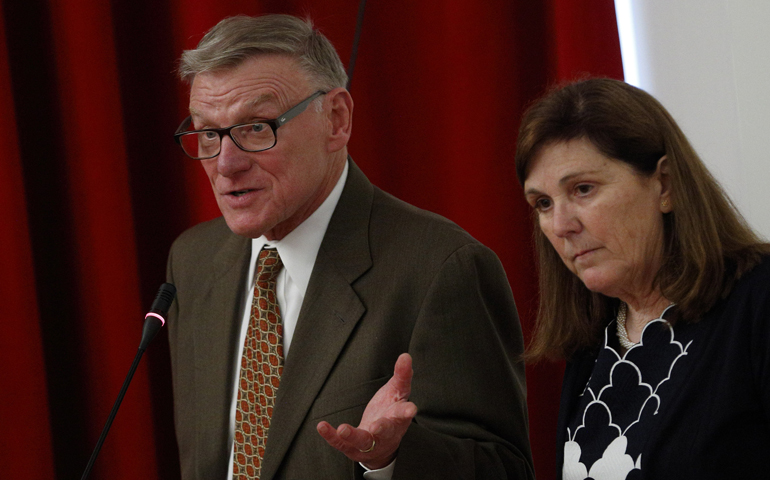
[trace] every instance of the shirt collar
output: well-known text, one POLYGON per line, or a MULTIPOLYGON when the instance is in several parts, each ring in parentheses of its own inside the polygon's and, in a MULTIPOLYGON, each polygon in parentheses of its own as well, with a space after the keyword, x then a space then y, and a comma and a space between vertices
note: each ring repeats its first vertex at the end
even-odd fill
POLYGON ((256 260, 259 253, 265 246, 276 248, 284 265, 285 272, 303 293, 306 291, 319 249, 326 232, 329 222, 341 195, 348 173, 349 165, 346 160, 343 171, 335 186, 323 203, 304 221, 282 239, 278 241, 270 241, 263 236, 252 239, 251 266, 256 265, 256 260))

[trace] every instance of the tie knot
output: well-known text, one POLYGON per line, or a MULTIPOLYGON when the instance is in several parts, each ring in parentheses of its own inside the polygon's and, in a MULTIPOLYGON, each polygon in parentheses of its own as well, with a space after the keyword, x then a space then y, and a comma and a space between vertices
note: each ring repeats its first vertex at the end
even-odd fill
POLYGON ((270 281, 275 280, 283 265, 279 255, 276 249, 262 249, 259 255, 257 265, 257 279, 260 281, 270 281))

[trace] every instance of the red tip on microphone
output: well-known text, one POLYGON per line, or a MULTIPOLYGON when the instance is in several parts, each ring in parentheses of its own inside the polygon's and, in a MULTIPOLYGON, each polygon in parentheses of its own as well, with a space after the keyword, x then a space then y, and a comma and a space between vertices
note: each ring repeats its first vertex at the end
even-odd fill
POLYGON ((153 312, 150 312, 146 314, 145 319, 150 316, 158 318, 162 323, 161 327, 165 325, 165 320, 162 316, 158 314, 153 312))

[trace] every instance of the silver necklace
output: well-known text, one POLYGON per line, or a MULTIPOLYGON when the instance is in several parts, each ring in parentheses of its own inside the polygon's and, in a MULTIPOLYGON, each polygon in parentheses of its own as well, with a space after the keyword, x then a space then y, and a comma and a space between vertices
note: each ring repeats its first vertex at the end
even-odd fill
MULTIPOLYGON (((628 337, 628 334, 626 326, 627 316, 627 310, 628 308, 626 303, 621 301, 616 319, 616 327, 617 335, 620 345, 626 350, 628 350, 639 343, 632 342, 628 337)), ((672 302, 667 308, 676 304, 672 302)), ((659 318, 662 318, 662 313, 659 318)))
POLYGON ((631 341, 628 337, 628 333, 626 328, 627 310, 627 304, 621 301, 616 319, 617 335, 620 344, 626 351, 638 344, 631 341))

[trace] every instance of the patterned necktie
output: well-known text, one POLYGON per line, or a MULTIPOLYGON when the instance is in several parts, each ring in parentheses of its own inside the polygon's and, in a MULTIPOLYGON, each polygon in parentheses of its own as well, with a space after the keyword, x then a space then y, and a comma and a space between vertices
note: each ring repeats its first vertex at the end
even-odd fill
POLYGON ((281 260, 276 249, 264 249, 259 253, 251 314, 242 354, 235 422, 233 480, 251 480, 260 478, 262 461, 264 457, 266 442, 276 396, 283 368, 283 330, 279 308, 276 298, 276 279, 282 267, 281 260))

